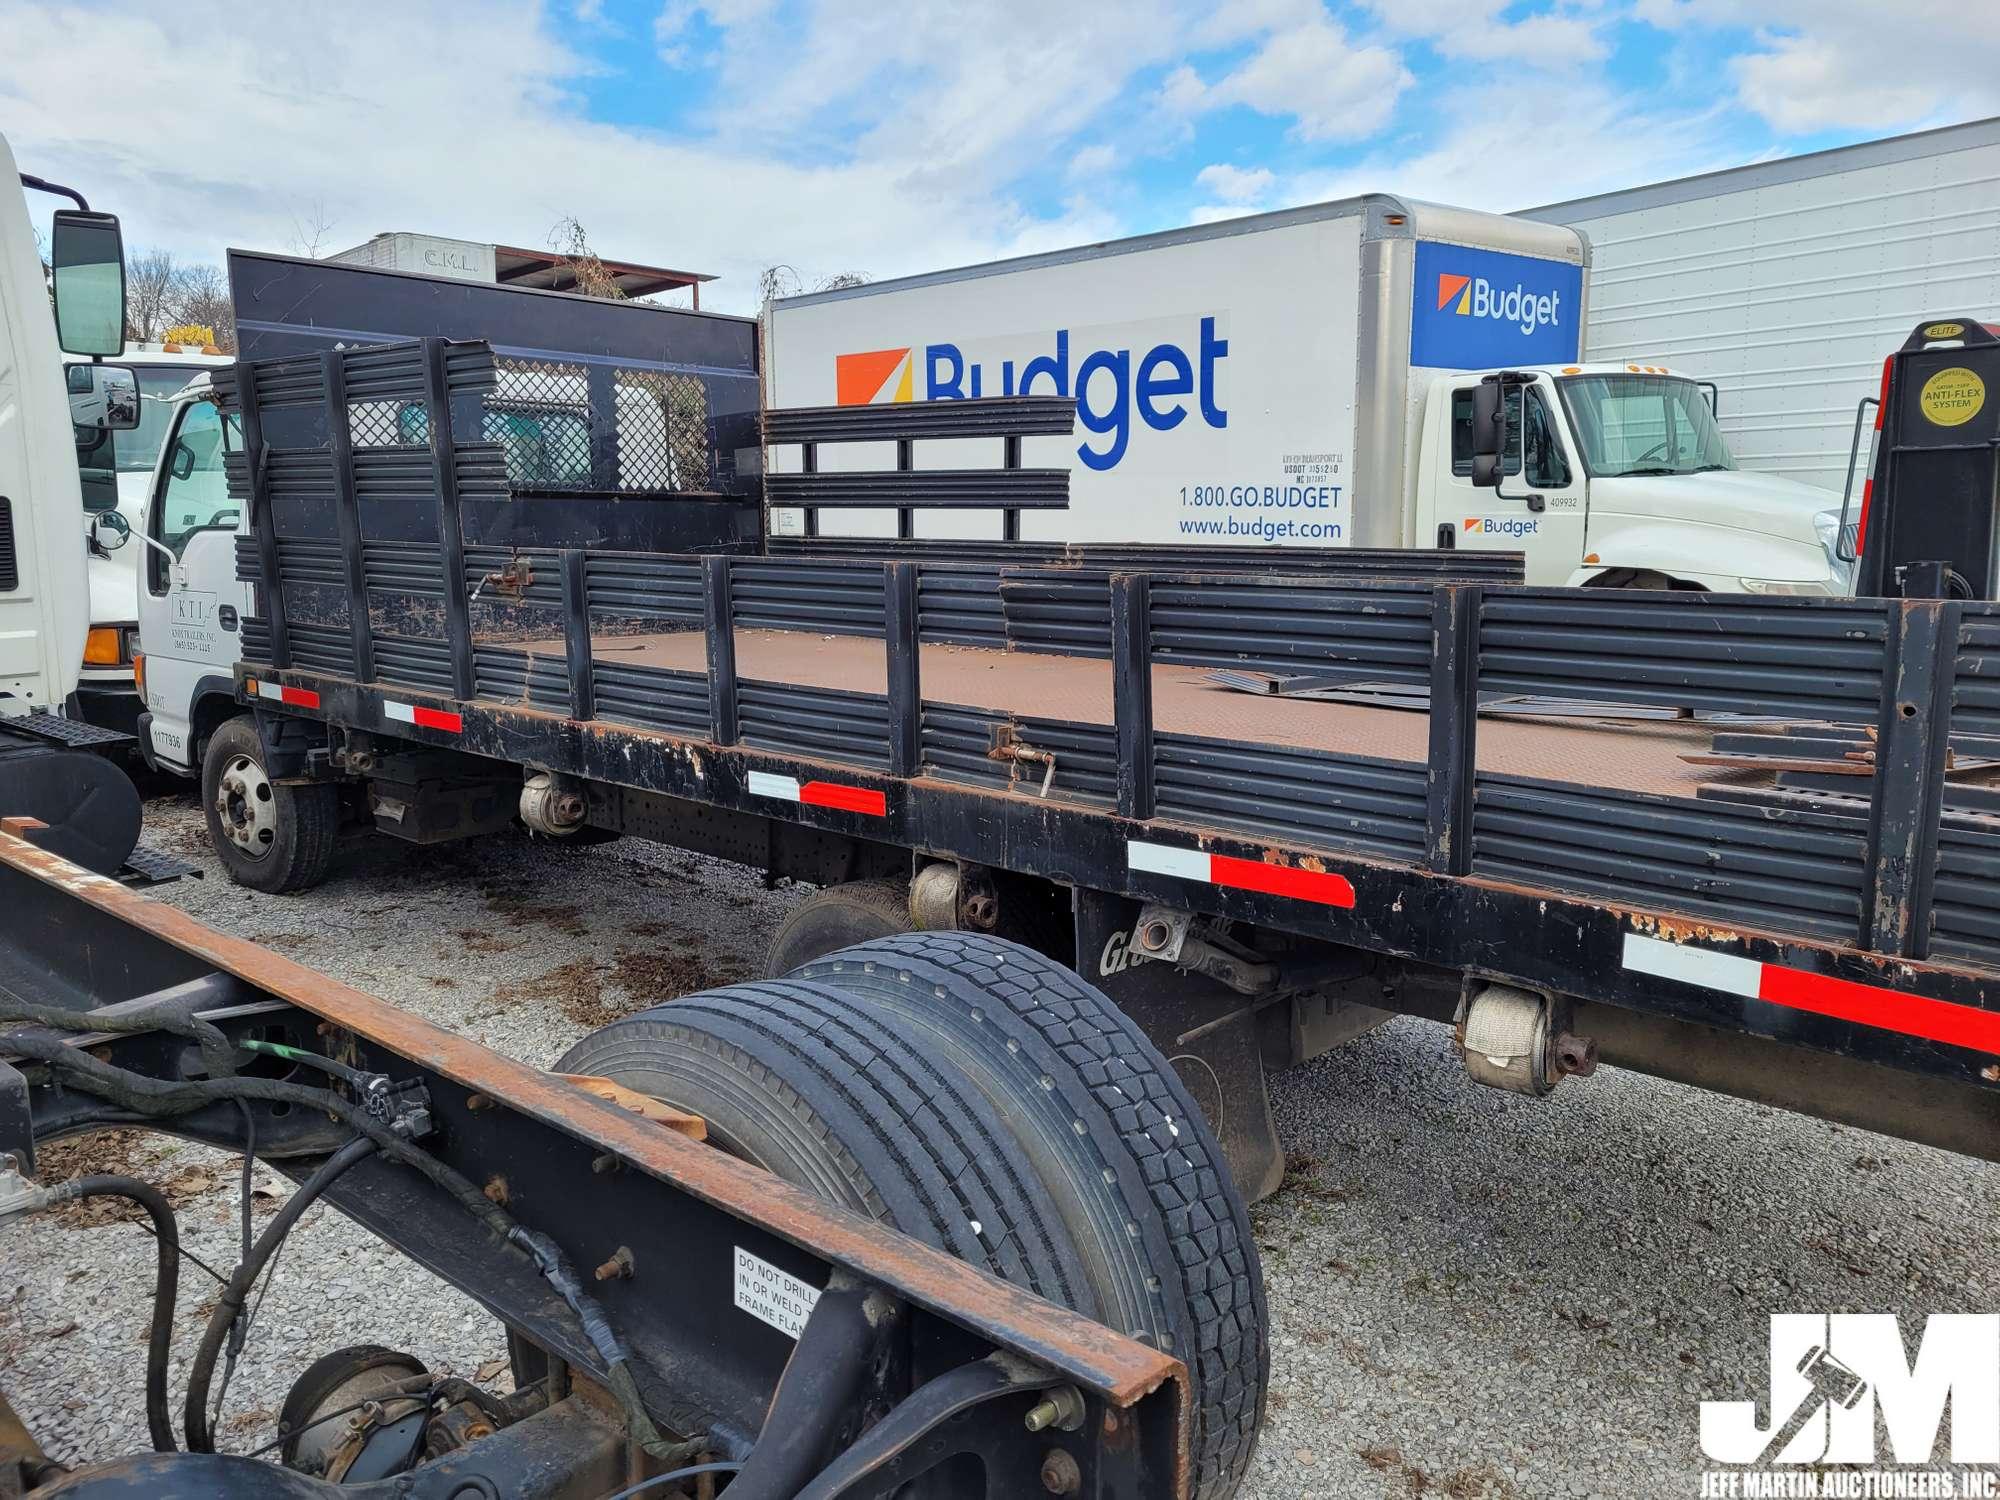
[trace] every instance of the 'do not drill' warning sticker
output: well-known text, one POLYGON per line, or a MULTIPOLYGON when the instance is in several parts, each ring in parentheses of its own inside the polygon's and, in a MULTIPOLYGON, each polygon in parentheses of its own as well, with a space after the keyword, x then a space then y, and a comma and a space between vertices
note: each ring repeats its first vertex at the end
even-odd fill
POLYGON ((1950 367, 1938 371, 1927 379, 1919 392, 1918 403, 1921 413, 1933 425, 1953 427, 1969 422, 1982 409, 1986 394, 1984 382, 1977 373, 1964 367, 1950 367))

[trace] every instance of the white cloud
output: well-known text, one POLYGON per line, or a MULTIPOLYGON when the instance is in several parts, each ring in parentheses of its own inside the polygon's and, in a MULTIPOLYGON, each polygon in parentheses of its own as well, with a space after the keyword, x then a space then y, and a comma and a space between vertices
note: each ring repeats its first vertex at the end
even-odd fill
POLYGON ((1204 225, 1248 216, 1262 211, 1258 206, 1239 203, 1214 203, 1199 205, 1192 209, 1187 217, 1190 224, 1204 225))
POLYGON ((1113 170, 1119 163, 1119 154, 1111 145, 1099 143, 1085 147, 1077 151, 1071 159, 1065 174, 1073 181, 1101 177, 1113 170))
POLYGON ((1398 37, 1424 39, 1444 58, 1480 61, 1512 61, 1540 68, 1572 66, 1599 60, 1606 50, 1596 26, 1608 18, 1594 6, 1580 8, 1573 3, 1516 20, 1505 19, 1510 0, 1364 0, 1388 34, 1398 37))
POLYGON ((1443 128, 1434 145, 1414 154, 1384 151, 1335 172, 1302 174, 1285 182, 1279 201, 1296 204, 1382 191, 1461 207, 1506 212, 1675 177, 1742 164, 1741 152, 1729 146, 1714 109, 1643 113, 1602 85, 1579 84, 1564 93, 1561 130, 1549 130, 1547 100, 1505 82, 1441 93, 1433 104, 1443 128), (1577 150, 1577 141, 1590 141, 1590 150, 1577 150))
POLYGON ((1266 168, 1245 169, 1226 164, 1211 164, 1196 174, 1195 183, 1226 203, 1237 204, 1256 203, 1265 197, 1275 183, 1274 174, 1266 168))
MULTIPOLYGON (((957 80, 978 71, 1000 23, 972 27, 942 75, 894 87, 856 67, 826 105, 854 129, 843 150, 791 150, 754 125, 755 97, 724 91, 712 132, 639 130, 588 122, 574 91, 592 65, 563 46, 534 4, 488 4, 476 16, 408 4, 374 17, 364 8, 256 7, 231 11, 227 24, 18 2, 6 6, 0 61, 0 121, 25 169, 73 183, 126 220, 128 241, 214 261, 225 244, 284 250, 294 237, 293 218, 321 203, 336 246, 400 228, 538 247, 561 216, 575 215, 606 255, 721 273, 704 304, 748 311, 762 266, 787 261, 809 276, 853 268, 879 278, 1120 233, 1115 215, 1085 199, 1042 214, 1025 209, 1007 189, 1013 172, 1072 155, 1066 136, 1121 82, 1115 69, 1088 90, 1052 42, 1014 51, 988 84, 951 98, 957 80), (121 80, 115 109, 77 109, 109 76, 121 80)), ((810 77, 813 65, 864 45, 826 27, 806 31, 807 52, 767 81, 773 99, 810 77)), ((1131 0, 1091 33, 1104 50, 1151 0, 1131 0)), ((900 16, 927 37, 943 27, 941 0, 925 17, 900 16)), ((768 24, 713 5, 728 14, 731 31, 768 24)), ((812 133, 804 112, 778 123, 812 133)))
POLYGON ((1795 135, 1837 129, 1900 130, 2000 113, 2000 4, 1986 0, 1885 10, 1878 0, 1635 0, 1634 16, 1670 32, 1702 28, 1756 28, 1755 48, 1729 63, 1738 102, 1782 132, 1795 135))
POLYGON ((1252 9, 1227 8, 1209 25, 1209 34, 1222 41, 1251 21, 1260 39, 1250 56, 1211 84, 1185 64, 1168 78, 1161 94, 1164 106, 1189 114, 1229 105, 1242 105, 1265 115, 1293 119, 1295 133, 1308 143, 1363 140, 1387 124, 1404 89, 1413 81, 1395 50, 1377 45, 1359 44, 1314 0, 1271 0, 1252 9))

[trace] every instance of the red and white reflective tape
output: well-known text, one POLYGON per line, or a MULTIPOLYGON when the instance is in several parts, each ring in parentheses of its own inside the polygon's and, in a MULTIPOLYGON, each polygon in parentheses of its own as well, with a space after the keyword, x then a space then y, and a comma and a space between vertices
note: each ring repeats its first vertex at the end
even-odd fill
POLYGON ((385 699, 381 701, 383 714, 388 719, 417 726, 456 734, 463 732, 463 719, 459 713, 385 699))
POLYGON ((2000 1013, 1636 934, 1624 935, 1623 968, 1632 971, 1844 1021, 1990 1053, 2000 1053, 2000 1013))
POLYGON ((310 708, 318 708, 322 705, 319 693, 313 690, 289 686, 259 679, 245 679, 245 686, 258 697, 290 706, 310 708))
POLYGON ((1130 869, 1225 887, 1296 899, 1350 910, 1355 904, 1355 893, 1349 881, 1342 875, 1136 840, 1128 840, 1128 865, 1130 869))
POLYGON ((883 817, 887 815, 885 792, 823 781, 801 782, 794 777, 752 770, 748 774, 748 789, 753 795, 784 800, 801 804, 883 817))

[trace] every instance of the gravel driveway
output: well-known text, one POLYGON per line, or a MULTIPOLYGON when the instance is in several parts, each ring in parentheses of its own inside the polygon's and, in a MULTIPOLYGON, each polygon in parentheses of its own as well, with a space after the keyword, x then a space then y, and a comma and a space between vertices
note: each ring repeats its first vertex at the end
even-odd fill
MULTIPOLYGON (((1442 1028, 1406 1019, 1274 1081, 1274 1102, 1292 1157, 1284 1191, 1255 1211, 1275 1325, 1271 1410, 1246 1495, 1330 1497, 1696 1495, 1698 1401, 1764 1396, 1770 1312, 1896 1311, 1913 1338, 1925 1314, 2000 1307, 2000 1271, 1990 1250, 2000 1218, 2000 1168, 1611 1069, 1536 1103, 1469 1084, 1442 1028)), ((156 893, 222 929, 266 944, 528 1063, 546 1067, 581 1033, 652 999, 749 976, 796 890, 771 891, 744 868, 630 841, 574 852, 506 838, 424 852, 374 841, 345 854, 329 884, 300 898, 261 897, 229 885, 207 856, 191 799, 149 803, 149 842, 203 860, 209 875, 156 893)), ((135 1225, 75 1210, 6 1230, 0 1284, 0 1384, 55 1457, 73 1461, 143 1444, 142 1368, 153 1244, 135 1225)), ((479 1308, 325 1210, 312 1210, 292 1238, 226 1403, 223 1447, 244 1452, 270 1440, 284 1390, 309 1360, 341 1344, 379 1341, 414 1351, 435 1369, 491 1379, 502 1362, 499 1330, 479 1308)), ((235 1254, 235 1158, 157 1137, 121 1134, 56 1147, 46 1181, 84 1170, 130 1170, 170 1187, 190 1250, 225 1271, 235 1254)), ((184 1361, 212 1304, 213 1283, 192 1267, 183 1275, 177 1349, 184 1361)), ((264 1173, 258 1203, 268 1214, 290 1185, 264 1173)))

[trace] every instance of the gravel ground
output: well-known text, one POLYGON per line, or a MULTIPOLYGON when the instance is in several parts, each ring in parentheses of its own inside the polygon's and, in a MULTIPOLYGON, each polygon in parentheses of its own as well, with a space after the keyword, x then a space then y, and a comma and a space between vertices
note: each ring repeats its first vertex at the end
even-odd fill
MULTIPOLYGON (((1925 1314, 2000 1306, 1992 1227, 2000 1221, 2000 1168, 1607 1068, 1539 1103, 1484 1091, 1468 1083, 1442 1027, 1401 1020, 1273 1083, 1274 1104, 1292 1155, 1285 1189, 1253 1213, 1265 1260, 1274 1342, 1271 1410, 1246 1495, 1331 1497, 1695 1495, 1699 1400, 1763 1396, 1768 1314, 1778 1311, 1897 1311, 1913 1335, 1925 1314)), ((753 974, 772 928, 797 896, 735 866, 633 842, 571 852, 504 838, 425 853, 375 841, 345 853, 332 882, 300 898, 263 898, 229 885, 208 859, 191 799, 166 797, 149 804, 150 842, 203 860, 210 875, 157 893, 220 928, 260 941, 529 1063, 546 1067, 582 1032, 649 1000, 753 974)), ((0 1280, 0 1383, 55 1456, 71 1460, 127 1450, 144 1438, 141 1376, 152 1245, 137 1227, 78 1208, 9 1230, 0 1280)), ((223 1446, 242 1452, 269 1440, 285 1389, 310 1359, 338 1345, 376 1340, 414 1351, 435 1369, 493 1378, 502 1340, 485 1313, 327 1211, 312 1210, 294 1236, 228 1397, 223 1446)), ((137 1135, 65 1144, 45 1180, 111 1167, 165 1182, 181 1206, 190 1249, 222 1268, 235 1251, 235 1158, 137 1135)), ((183 1275, 177 1348, 185 1355, 205 1320, 214 1285, 193 1269, 183 1275)), ((269 1213, 288 1185, 271 1173, 260 1178, 259 1212, 269 1213)))

